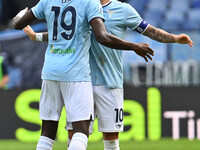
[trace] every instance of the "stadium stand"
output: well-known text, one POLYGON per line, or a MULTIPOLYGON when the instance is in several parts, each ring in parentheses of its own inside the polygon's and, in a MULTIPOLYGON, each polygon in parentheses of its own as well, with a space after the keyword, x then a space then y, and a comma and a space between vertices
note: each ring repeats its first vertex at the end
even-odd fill
POLYGON ((157 27, 161 27, 162 28, 170 31, 179 30, 199 30, 200 28, 199 22, 200 18, 199 16, 200 12, 200 0, 150 0, 127 0, 126 2, 130 3, 140 14, 143 18, 153 25, 157 27), (186 25, 185 21, 186 22, 188 23, 186 25))
POLYGON ((150 10, 155 10, 166 11, 168 4, 166 0, 158 0, 160 1, 156 0, 149 0, 148 3, 147 8, 150 10))
POLYGON ((162 22, 162 24, 161 28, 165 29, 166 30, 176 30, 180 29, 180 25, 185 21, 185 14, 181 12, 178 10, 170 10, 172 11, 167 11, 165 14, 165 21, 162 22))
POLYGON ((169 4, 169 10, 177 10, 182 13, 184 13, 188 11, 189 9, 190 11, 190 4, 191 4, 190 0, 181 0, 181 3, 180 0, 171 0, 171 2, 169 4))
POLYGON ((143 13, 147 4, 148 0, 137 0, 139 1, 135 0, 126 0, 126 2, 130 4, 132 6, 141 14, 143 13))
POLYGON ((199 17, 200 13, 200 8, 196 8, 191 10, 188 12, 188 20, 190 21, 194 21, 198 24, 200 24, 200 15, 199 17))
MULTIPOLYGON (((23 74, 22 85, 26 84, 26 87, 38 87, 40 84, 40 70, 43 60, 40 55, 43 55, 46 44, 42 43, 35 42, 31 42, 25 35, 22 31, 13 31, 10 26, 6 24, 8 20, 12 19, 12 16, 21 9, 23 9, 26 5, 30 8, 40 0, 32 1, 28 1, 24 4, 24 0, 0 0, 0 30, 2 30, 0 33, 0 41, 3 46, 3 51, 7 51, 11 53, 14 57, 14 61, 18 67, 22 70, 23 74), (41 57, 40 64, 35 67, 30 63, 24 64, 22 60, 26 60, 28 58, 33 61, 37 61, 38 55, 41 57), (19 6, 16 5, 17 11, 12 10, 12 14, 8 15, 9 11, 7 6, 12 6, 17 2, 19 6), (29 51, 24 50, 23 54, 22 52, 24 46, 29 46, 29 51), (34 78, 33 82, 26 82, 30 80, 30 77, 34 78), (31 53, 32 57, 30 59, 30 51, 35 53, 31 53), (5 16, 2 12, 8 12, 5 16), (17 47, 15 43, 19 44, 17 47), (29 72, 28 67, 31 68, 29 72), (33 75, 33 70, 35 70, 33 75), (16 42, 14 43, 12 41, 16 42)), ((185 33, 190 35, 193 41, 199 41, 200 37, 200 0, 122 0, 133 6, 144 19, 152 25, 159 28, 166 30, 169 32, 178 34, 179 33, 185 33)), ((127 39, 134 42, 144 42, 149 43, 151 47, 155 50, 155 55, 153 59, 153 63, 161 62, 174 61, 185 61, 193 59, 200 63, 200 44, 194 44, 193 48, 188 50, 188 48, 183 46, 166 44, 155 42, 150 39, 135 32, 128 31, 127 39)), ((129 66, 123 69, 130 75, 130 68, 131 64, 140 63, 145 61, 131 52, 125 52, 124 55, 124 66, 129 66)), ((38 22, 42 24, 33 25, 34 30, 39 31, 46 31, 46 24, 38 22)), ((127 79, 132 77, 126 76, 127 79)))

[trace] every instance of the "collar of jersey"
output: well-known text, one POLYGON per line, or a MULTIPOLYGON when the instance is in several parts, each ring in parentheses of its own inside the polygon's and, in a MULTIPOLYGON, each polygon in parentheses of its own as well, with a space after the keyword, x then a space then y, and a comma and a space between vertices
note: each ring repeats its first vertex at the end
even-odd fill
POLYGON ((105 7, 109 5, 112 1, 113 0, 111 0, 106 4, 102 5, 102 7, 105 7))

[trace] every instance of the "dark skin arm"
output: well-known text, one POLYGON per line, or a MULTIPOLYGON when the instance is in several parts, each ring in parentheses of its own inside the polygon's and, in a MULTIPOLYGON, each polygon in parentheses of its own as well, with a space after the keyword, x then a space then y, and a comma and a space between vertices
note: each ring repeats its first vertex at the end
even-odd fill
MULTIPOLYGON (((143 43, 137 43, 136 45, 138 48, 138 50, 133 49, 135 50, 133 51, 137 52, 135 53, 139 55, 145 59, 145 61, 147 61, 149 60, 145 57, 143 57, 145 54, 143 51, 147 49, 146 48, 149 46, 147 44, 143 43)), ((36 41, 36 34, 30 26, 28 26, 24 28, 24 32, 28 35, 31 40, 36 41)), ((43 41, 48 42, 48 32, 43 32, 43 41)), ((150 56, 146 56, 150 59, 151 59, 150 55, 148 54, 145 55, 149 55, 150 56)), ((151 55, 153 55, 153 50, 152 53, 151 55)), ((131 42, 130 46, 132 44, 131 42)), ((133 46, 135 46, 134 44, 133 46)))
MULTIPOLYGON (((114 49, 127 50, 133 50, 138 49, 138 45, 134 43, 130 42, 128 42, 117 37, 113 35, 108 33, 102 20, 103 19, 97 18, 95 19, 93 19, 90 23, 90 24, 92 27, 93 31, 95 35, 96 40, 103 45, 114 49)), ((149 47, 148 51, 152 51, 149 47)))
POLYGON ((24 29, 24 28, 32 22, 36 20, 36 18, 33 14, 31 10, 27 11, 22 17, 17 17, 19 16, 14 17, 13 21, 13 25, 15 29, 20 30, 24 29))
MULTIPOLYGON (((92 26, 95 37, 98 42, 101 43, 101 44, 114 49, 125 50, 131 50, 135 51, 135 53, 142 57, 148 62, 148 57, 151 61, 152 59, 150 55, 154 56, 154 51, 150 48, 148 44, 142 43, 135 44, 135 43, 128 42, 108 33, 106 30, 105 26, 101 18, 95 18, 90 21, 90 25, 92 26)), ((29 24, 36 19, 31 11, 27 11, 21 18, 15 17, 14 20, 14 25, 15 29, 23 29, 29 24)), ((44 34, 42 38, 47 39, 48 36, 46 32, 46 38, 44 34)))
POLYGON ((153 27, 154 26, 149 25, 148 27, 143 34, 144 35, 152 39, 162 43, 172 43, 187 44, 191 47, 192 47, 193 43, 191 39, 185 34, 178 34, 180 35, 171 34, 161 29, 153 27))
POLYGON ((103 19, 98 18, 94 18, 96 19, 91 20, 90 24, 92 27, 93 31, 95 35, 96 40, 103 45, 114 49, 125 50, 132 50, 137 54, 142 57, 148 62, 147 56, 151 61, 152 59, 150 55, 154 56, 154 51, 150 48, 148 44, 142 43, 137 43, 137 44, 130 42, 128 42, 117 37, 113 35, 108 33, 102 20, 103 19))

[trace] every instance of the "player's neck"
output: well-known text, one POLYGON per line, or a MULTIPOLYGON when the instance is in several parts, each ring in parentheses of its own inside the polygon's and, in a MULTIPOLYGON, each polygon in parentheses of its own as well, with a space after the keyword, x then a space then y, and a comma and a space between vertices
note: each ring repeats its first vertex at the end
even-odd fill
POLYGON ((109 3, 111 0, 101 0, 101 5, 103 6, 109 3))

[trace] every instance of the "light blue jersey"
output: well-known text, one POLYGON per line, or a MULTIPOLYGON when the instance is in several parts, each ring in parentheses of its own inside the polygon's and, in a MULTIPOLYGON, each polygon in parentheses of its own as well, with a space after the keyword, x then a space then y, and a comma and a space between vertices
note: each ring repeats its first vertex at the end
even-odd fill
POLYGON ((41 0, 36 6, 32 8, 32 12, 37 19, 44 19, 47 21, 48 35, 48 46, 45 55, 45 60, 42 72, 42 79, 52 80, 57 81, 91 81, 90 69, 89 62, 89 49, 91 45, 91 33, 89 30, 90 25, 89 22, 94 18, 98 17, 103 18, 103 11, 99 1, 95 0, 41 0))
MULTIPOLYGON (((90 55, 91 55, 90 61, 92 73, 92 82, 94 86, 97 85, 105 85, 110 88, 123 88, 123 82, 122 51, 120 50, 113 50, 98 43, 95 39, 95 37, 93 33, 92 35, 92 43, 90 55)), ((106 28, 108 32, 122 39, 125 39, 126 33, 127 28, 134 30, 139 26, 142 21, 142 19, 135 9, 133 8, 128 4, 119 2, 119 1, 114 0, 103 6, 103 10, 106 28)))

